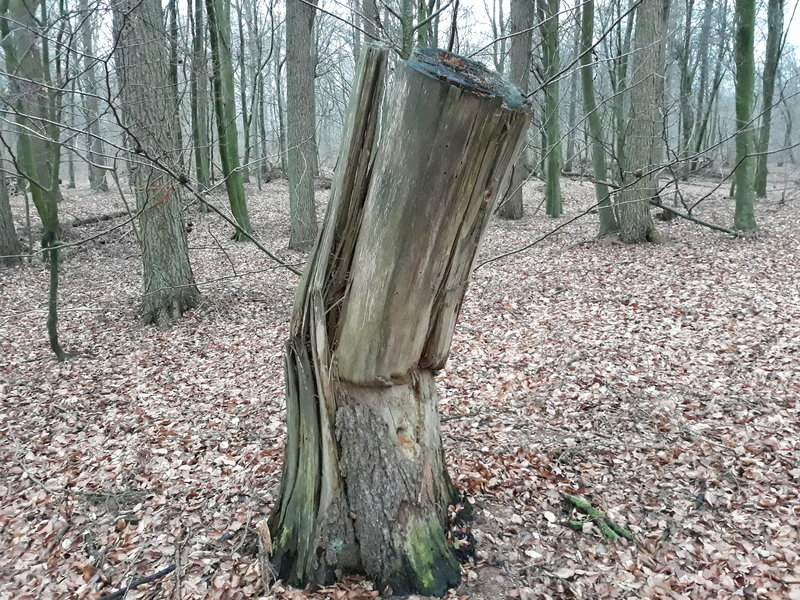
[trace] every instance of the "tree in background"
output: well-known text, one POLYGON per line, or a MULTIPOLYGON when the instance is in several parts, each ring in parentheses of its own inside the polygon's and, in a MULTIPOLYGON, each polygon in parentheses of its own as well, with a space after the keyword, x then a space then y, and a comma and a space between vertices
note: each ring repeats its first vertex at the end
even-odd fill
POLYGON ((48 23, 45 0, 0 0, 0 35, 9 73, 14 75, 10 80, 11 92, 18 130, 18 145, 15 160, 17 171, 27 182, 34 205, 43 224, 42 247, 49 262, 50 282, 47 325, 50 346, 60 362, 68 358, 58 340, 57 313, 61 235, 58 210, 61 149, 59 141, 61 116, 61 90, 51 76, 49 37, 41 34, 37 14, 44 25, 48 23))
POLYGON ((231 46, 230 3, 225 0, 205 0, 212 59, 212 84, 214 104, 219 141, 219 153, 231 210, 240 229, 234 233, 233 238, 239 241, 248 240, 252 230, 246 201, 240 163, 231 46))
MULTIPOLYGON (((532 52, 532 32, 535 14, 535 0, 512 0, 510 12, 510 33, 511 37, 510 58, 510 79, 519 89, 523 94, 527 93, 531 66, 532 52)), ((527 178, 524 156, 520 155, 514 167, 509 193, 499 208, 498 213, 502 217, 510 219, 521 219, 523 215, 523 198, 522 187, 527 178)))
POLYGON ((21 264, 21 247, 17 237, 12 213, 9 198, 6 174, 0 170, 0 264, 7 267, 14 266, 21 264))
POLYGON ((99 113, 99 103, 97 73, 97 60, 94 49, 95 21, 95 15, 89 4, 88 0, 80 0, 79 9, 84 21, 82 32, 83 60, 83 73, 80 79, 84 92, 83 97, 84 113, 87 123, 88 173, 90 189, 94 191, 108 191, 108 185, 106 181, 106 174, 107 168, 103 141, 100 128, 99 113))
MULTIPOLYGON (((194 147, 194 154, 196 185, 200 193, 204 193, 210 188, 210 166, 208 128, 208 83, 204 0, 193 0, 193 10, 189 11, 192 28, 192 52, 190 94, 191 98, 191 117, 192 139, 194 147)), ((207 205, 201 203, 200 210, 204 212, 208 211, 207 205)))
MULTIPOLYGON (((629 69, 633 31, 634 17, 637 0, 628 0, 626 14, 622 12, 623 0, 618 0, 613 3, 614 15, 619 23, 611 32, 609 37, 613 49, 608 50, 611 58, 608 62, 608 77, 611 88, 612 96, 613 126, 611 130, 615 158, 618 164, 622 165, 625 161, 626 103, 628 99, 627 89, 629 84, 629 69)), ((623 181, 620 173, 618 181, 623 181)))
POLYGON ((735 201, 734 229, 746 231, 756 230, 754 207, 755 190, 754 185, 754 155, 752 112, 755 74, 754 53, 755 0, 736 0, 735 7, 736 32, 735 45, 735 54, 736 70, 735 74, 736 116, 737 131, 736 136, 735 201))
POLYGON ((607 182, 607 154, 605 148, 601 118, 595 95, 592 53, 594 30, 594 0, 586 0, 581 10, 580 29, 580 56, 582 93, 585 112, 588 123, 591 142, 591 152, 595 191, 598 204, 599 224, 599 235, 603 236, 617 233, 619 229, 609 193, 607 182))
POLYGON ((783 43, 784 7, 784 0, 769 0, 767 23, 767 43, 762 80, 762 105, 761 120, 757 148, 758 153, 755 180, 755 186, 756 196, 761 198, 766 197, 768 166, 768 155, 772 117, 773 103, 777 71, 783 43))
POLYGON ((662 97, 664 69, 662 58, 665 32, 663 26, 665 4, 663 0, 642 0, 637 9, 630 84, 629 114, 627 126, 624 133, 625 145, 622 165, 623 189, 616 207, 620 233, 620 240, 626 243, 639 243, 659 240, 651 216, 650 201, 658 195, 656 158, 660 153, 657 148, 662 138, 662 97))
POLYGON ((142 311, 145 322, 163 326, 198 304, 199 292, 195 286, 189 261, 186 234, 182 216, 179 192, 181 184, 173 175, 179 163, 179 149, 176 144, 178 123, 173 93, 154 94, 152 90, 169 90, 170 84, 169 63, 163 59, 168 55, 161 0, 119 0, 114 5, 114 25, 117 38, 116 66, 120 81, 120 90, 126 129, 133 145, 134 158, 131 162, 131 180, 134 188, 141 227, 143 274, 143 300, 142 311), (172 175, 163 166, 173 170, 172 175))
POLYGON ((560 84, 558 77, 560 69, 559 26, 560 0, 538 0, 538 5, 541 24, 545 105, 544 116, 544 136, 545 140, 544 155, 545 192, 546 214, 551 217, 559 217, 563 211, 560 181, 562 163, 561 148, 561 133, 559 120, 560 84))
POLYGON ((286 11, 286 35, 287 143, 287 165, 290 200, 290 249, 307 250, 313 244, 317 231, 313 180, 316 161, 315 92, 314 88, 315 70, 314 20, 316 10, 314 5, 300 0, 287 0, 286 11))

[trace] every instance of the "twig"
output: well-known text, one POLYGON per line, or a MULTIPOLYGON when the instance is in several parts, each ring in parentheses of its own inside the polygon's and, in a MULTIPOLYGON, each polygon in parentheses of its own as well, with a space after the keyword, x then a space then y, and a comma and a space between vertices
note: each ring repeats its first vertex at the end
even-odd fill
POLYGON ((658 200, 651 200, 650 203, 654 206, 682 218, 695 223, 699 225, 737 237, 742 237, 742 233, 734 230, 730 229, 704 221, 693 216, 676 210, 665 205, 658 200))
POLYGON ((446 422, 460 419, 469 418, 477 416, 480 416, 481 412, 479 411, 475 411, 469 413, 446 416, 441 418, 439 422, 446 422))
POLYGON ((182 578, 181 574, 182 570, 181 562, 183 546, 184 531, 182 527, 177 539, 175 553, 175 579, 174 600, 181 600, 182 594, 182 578))
MULTIPOLYGON (((642 548, 642 546, 631 532, 618 524, 607 516, 604 512, 596 508, 584 499, 580 497, 564 493, 563 497, 565 501, 573 506, 593 519, 605 537, 612 540, 616 540, 621 537, 625 538, 635 544, 638 548, 642 548)), ((563 523, 568 527, 575 528, 576 522, 571 521, 563 523)))
POLYGON ((171 573, 176 569, 176 565, 171 565, 153 574, 135 580, 126 586, 112 593, 101 596, 99 600, 113 600, 124 597, 128 591, 156 580, 171 573))

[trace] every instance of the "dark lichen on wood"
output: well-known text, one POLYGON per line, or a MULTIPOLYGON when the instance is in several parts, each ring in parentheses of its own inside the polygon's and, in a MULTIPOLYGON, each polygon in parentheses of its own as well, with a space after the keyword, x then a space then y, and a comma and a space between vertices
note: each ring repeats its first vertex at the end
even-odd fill
POLYGON ((508 108, 524 108, 526 103, 516 86, 507 81, 500 75, 490 70, 481 63, 442 49, 432 48, 418 48, 407 63, 412 68, 476 94, 501 98, 508 108))

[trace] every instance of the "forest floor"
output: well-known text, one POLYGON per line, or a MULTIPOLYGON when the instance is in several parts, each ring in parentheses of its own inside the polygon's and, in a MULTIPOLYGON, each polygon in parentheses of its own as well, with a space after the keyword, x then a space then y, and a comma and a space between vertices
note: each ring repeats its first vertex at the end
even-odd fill
MULTIPOLYGON (((595 242, 596 214, 566 223, 590 206, 594 191, 589 183, 564 180, 565 215, 556 221, 542 215, 540 183, 525 187, 526 218, 518 222, 493 221, 481 254, 485 259, 525 245, 557 226, 565 227, 532 248, 478 268, 467 293, 447 368, 439 374, 443 436, 452 477, 475 503, 477 559, 464 565, 463 583, 450 596, 478 600, 571 598, 800 599, 800 198, 797 175, 785 176, 757 210, 760 235, 742 240, 680 220, 658 224, 668 243, 635 247, 595 242), (561 523, 579 517, 562 502, 564 493, 581 495, 634 533, 642 546, 605 539, 590 520, 577 532, 561 523)), ((130 226, 118 220, 74 228, 67 239, 74 242, 113 228, 110 233, 69 249, 62 270, 60 333, 71 360, 57 364, 46 344, 47 270, 38 262, 0 274, 0 600, 97 599, 136 579, 176 566, 176 570, 127 594, 127 599, 278 598, 368 599, 378 595, 366 581, 351 580, 313 595, 278 584, 268 591, 261 590, 255 533, 270 511, 280 476, 284 435, 282 354, 296 278, 249 244, 231 242, 228 225, 189 206, 191 260, 204 302, 168 329, 141 326, 136 313, 140 290, 139 259, 130 226)), ((305 256, 288 251, 287 185, 278 180, 248 194, 257 236, 289 263, 302 264, 305 256)), ((688 200, 713 192, 695 211, 700 218, 731 226, 733 203, 709 179, 683 187, 688 200)), ((63 220, 121 209, 118 196, 67 189, 61 208, 63 220)))

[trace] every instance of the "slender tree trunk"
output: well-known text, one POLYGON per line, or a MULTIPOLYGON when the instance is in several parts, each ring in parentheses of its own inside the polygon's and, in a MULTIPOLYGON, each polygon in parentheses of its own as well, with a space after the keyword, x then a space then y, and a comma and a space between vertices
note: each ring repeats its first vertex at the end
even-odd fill
POLYGON ((438 47, 438 41, 435 34, 434 19, 432 17, 436 8, 436 0, 418 0, 417 19, 418 23, 417 36, 417 45, 420 47, 438 47))
MULTIPOLYGON (((351 8, 350 15, 351 22, 356 26, 352 28, 352 41, 353 55, 356 62, 361 54, 362 39, 361 38, 361 30, 363 27, 361 16, 362 11, 361 0, 349 0, 348 3, 351 8)), ((369 42, 368 37, 366 42, 369 42)))
POLYGON ((389 99, 384 141, 373 156, 387 51, 369 48, 357 76, 325 223, 297 292, 285 357, 287 384, 287 439, 281 488, 270 522, 273 544, 273 561, 279 577, 295 585, 318 584, 353 573, 363 573, 394 594, 440 595, 460 581, 460 569, 443 531, 448 505, 457 498, 444 466, 434 375, 447 361, 453 329, 477 249, 523 138, 529 117, 520 97, 477 63, 433 49, 416 55, 413 63, 398 62, 389 99))
POLYGON ((170 91, 173 96, 173 103, 175 107, 177 126, 175 132, 175 147, 178 151, 176 166, 181 174, 186 170, 185 163, 183 140, 180 115, 181 111, 181 97, 179 91, 179 71, 178 66, 179 62, 178 51, 179 38, 178 21, 178 11, 177 0, 169 0, 167 7, 168 13, 170 70, 169 71, 171 84, 170 91))
MULTIPOLYGON (((679 158, 686 160, 691 150, 691 141, 695 124, 693 119, 694 113, 692 109, 693 95, 693 87, 696 71, 697 62, 692 62, 693 48, 693 30, 694 0, 687 0, 685 4, 684 28, 679 55, 680 122, 679 143, 679 158)), ((686 163, 679 169, 683 180, 687 180, 690 163, 686 163)))
MULTIPOLYGON (((219 155, 231 209, 239 227, 248 234, 252 234, 252 228, 247 207, 239 158, 239 145, 236 119, 235 92, 232 63, 230 17, 230 4, 225 0, 205 0, 207 14, 213 69, 212 84, 214 104, 219 141, 219 155)), ((232 238, 239 241, 249 240, 248 236, 237 230, 232 238)))
MULTIPOLYGON (((511 42, 510 51, 510 79, 520 90, 523 94, 527 93, 531 66, 532 52, 532 29, 534 24, 535 10, 535 0, 512 0, 511 4, 510 25, 511 42)), ((523 185, 527 178, 527 172, 524 155, 520 155, 514 166, 509 193, 501 205, 498 212, 501 217, 516 220, 521 219, 523 215, 523 185)))
MULTIPOLYGON (((194 158, 197 183, 200 193, 204 193, 210 188, 210 166, 208 128, 208 82, 207 59, 205 36, 204 0, 194 0, 193 10, 188 11, 192 18, 192 50, 191 83, 190 88, 191 102, 192 135, 194 147, 194 158)), ((205 213, 209 210, 205 204, 201 203, 200 210, 205 213)))
POLYGON ((282 173, 288 178, 288 151, 286 129, 286 114, 284 98, 284 89, 282 73, 285 60, 275 61, 275 87, 277 102, 278 139, 282 173))
POLYGON ((661 143, 662 119, 662 88, 658 80, 663 80, 664 65, 661 59, 665 32, 663 28, 664 0, 643 0, 637 9, 633 61, 631 75, 630 108, 627 129, 625 133, 626 146, 625 161, 622 166, 624 188, 617 206, 617 213, 620 230, 620 240, 626 243, 640 243, 659 239, 654 227, 650 211, 650 200, 657 195, 656 162, 657 144, 661 143))
POLYGON ((754 210, 754 168, 755 164, 753 135, 752 112, 755 74, 754 53, 755 0, 736 0, 735 8, 736 26, 736 41, 735 52, 736 72, 735 76, 736 90, 736 124, 737 128, 736 139, 735 206, 734 229, 749 231, 757 229, 754 210))
MULTIPOLYGON (((711 21, 713 13, 714 0, 705 0, 705 4, 697 50, 699 75, 699 84, 697 90, 697 100, 692 118, 693 127, 688 150, 692 155, 689 167, 689 172, 695 172, 699 160, 697 156, 702 146, 705 129, 703 120, 707 100, 710 96, 707 90, 708 86, 709 64, 709 51, 710 45, 709 40, 711 29, 711 21)), ((719 65, 723 61, 717 61, 719 65)))
POLYGON ((379 38, 380 14, 377 3, 377 0, 362 0, 362 6, 364 19, 363 24, 365 32, 368 34, 370 39, 377 41, 379 38))
POLYGON ((245 0, 242 9, 248 23, 247 34, 247 48, 250 59, 246 69, 251 91, 250 98, 250 112, 245 124, 249 133, 246 141, 245 156, 245 163, 249 165, 251 161, 255 168, 250 170, 255 174, 258 189, 261 190, 261 186, 264 163, 260 150, 258 125, 261 106, 261 95, 263 76, 263 70, 266 65, 263 61, 263 54, 262 37, 259 27, 259 16, 257 11, 256 4, 253 0, 245 0))
POLYGON ((593 171, 600 224, 599 229, 600 236, 617 233, 619 229, 611 201, 607 183, 607 161, 602 124, 595 96, 593 73, 592 48, 594 32, 594 0, 586 0, 581 11, 581 28, 580 32, 581 46, 580 63, 583 101, 591 138, 591 147, 593 171))
POLYGON ((558 15, 560 11, 560 0, 539 0, 543 18, 542 31, 543 58, 545 83, 544 87, 545 99, 544 127, 546 142, 544 149, 545 155, 545 192, 546 214, 551 217, 559 217, 563 212, 560 182, 562 161, 561 150, 559 113, 560 97, 560 83, 557 77, 560 67, 558 15))
POLYGON ((287 135, 288 151, 287 162, 290 199, 291 222, 289 248, 306 251, 313 244, 317 231, 313 182, 316 159, 314 82, 315 70, 313 29, 314 25, 315 7, 299 0, 289 0, 286 7, 287 114, 288 120, 287 135))
POLYGON ((767 187, 768 161, 768 155, 772 114, 776 75, 780 57, 783 33, 783 22, 784 0, 769 0, 768 11, 768 25, 767 44, 762 83, 762 104, 761 123, 757 148, 758 152, 755 184, 756 196, 761 198, 766 197, 767 187))
POLYGON ((244 156, 242 172, 242 177, 244 182, 249 182, 249 168, 251 148, 250 133, 250 121, 251 117, 247 94, 247 72, 245 56, 246 40, 244 33, 244 24, 245 18, 242 9, 241 0, 236 0, 235 5, 237 13, 237 20, 239 39, 239 51, 238 56, 240 107, 242 118, 242 127, 244 156))
MULTIPOLYGON (((75 107, 77 99, 76 94, 76 88, 74 78, 70 84, 69 103, 67 111, 67 126, 74 130, 76 127, 76 122, 75 107)), ((74 151, 68 148, 66 153, 67 163, 67 189, 76 189, 76 184, 74 151)))
POLYGON ((51 82, 47 37, 37 33, 40 29, 36 14, 42 12, 41 22, 46 25, 46 6, 42 0, 0 0, 0 31, 7 69, 19 76, 11 79, 12 94, 15 98, 16 121, 19 126, 16 167, 30 189, 31 198, 43 224, 42 247, 45 251, 45 259, 49 261, 50 281, 47 326, 50 347, 60 362, 69 356, 62 349, 58 338, 57 313, 58 275, 60 260, 60 227, 58 210, 61 149, 59 141, 59 121, 60 93, 51 82))
MULTIPOLYGON (((615 58, 614 71, 614 79, 615 85, 611 88, 614 94, 613 109, 615 126, 614 130, 616 137, 615 149, 617 164, 622 165, 625 161, 625 145, 626 119, 628 76, 628 68, 630 61, 630 54, 633 28, 636 12, 630 12, 625 20, 624 34, 620 29, 619 36, 618 54, 615 58)), ((636 0, 628 0, 628 9, 633 6, 636 0)), ((617 9, 620 10, 621 0, 616 0, 617 9)))
POLYGON ((82 31, 83 61, 83 67, 82 86, 85 92, 83 99, 83 108, 87 124, 88 176, 91 191, 107 192, 109 188, 106 178, 106 168, 107 162, 100 128, 97 71, 97 61, 94 48, 95 17, 89 7, 89 0, 80 0, 79 7, 81 14, 85 20, 82 31))
MULTIPOLYGON (((577 138, 576 132, 577 128, 576 123, 577 114, 578 94, 579 70, 574 68, 570 75, 569 98, 569 104, 567 124, 568 128, 567 137, 567 144, 566 155, 564 165, 564 170, 568 172, 573 171, 573 162, 575 159, 575 142, 577 138)), ((580 47, 581 43, 580 36, 579 11, 576 15, 576 23, 577 27, 574 36, 574 46, 573 57, 577 58, 581 52, 580 47)))
POLYGON ((793 138, 792 134, 793 124, 792 113, 791 108, 786 106, 783 90, 781 90, 781 106, 783 106, 783 113, 785 121, 784 144, 789 157, 790 162, 794 165, 796 161, 793 149, 793 138))
POLYGON ((179 152, 177 145, 177 119, 173 93, 153 94, 152 89, 168 90, 171 84, 169 63, 163 60, 168 51, 160 0, 119 0, 113 6, 115 35, 118 41, 116 63, 126 127, 138 157, 133 163, 131 175, 140 216, 143 269, 143 315, 145 322, 163 326, 198 304, 199 297, 189 261, 187 243, 179 196, 180 183, 151 160, 175 170, 178 166, 179 152))

